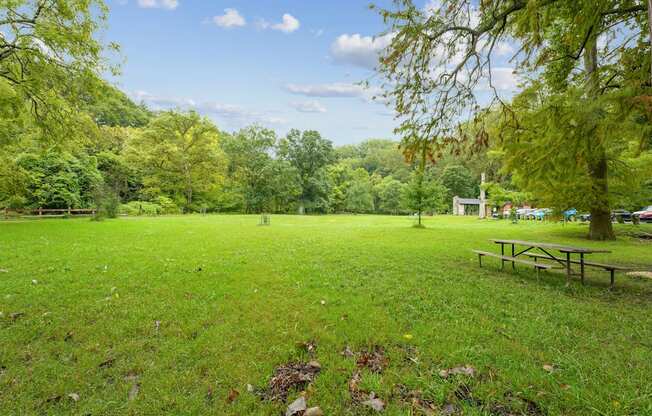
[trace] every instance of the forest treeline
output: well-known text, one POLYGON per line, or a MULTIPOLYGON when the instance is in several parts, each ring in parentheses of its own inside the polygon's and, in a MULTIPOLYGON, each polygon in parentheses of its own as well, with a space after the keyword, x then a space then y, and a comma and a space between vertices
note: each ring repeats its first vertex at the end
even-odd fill
POLYGON ((231 133, 220 130, 211 120, 196 113, 177 110, 155 112, 133 102, 122 91, 105 84, 99 97, 86 103, 87 114, 91 120, 84 133, 68 140, 51 142, 41 137, 28 135, 3 147, 0 181, 0 200, 3 207, 14 209, 55 208, 100 208, 110 215, 123 214, 164 214, 198 212, 287 213, 373 213, 396 214, 417 210, 442 213, 450 210, 453 195, 477 197, 479 190, 479 170, 467 167, 469 161, 453 158, 446 159, 428 169, 422 179, 415 164, 407 163, 396 141, 374 138, 357 144, 336 146, 318 132, 293 130, 281 138, 272 130, 254 124, 231 133))

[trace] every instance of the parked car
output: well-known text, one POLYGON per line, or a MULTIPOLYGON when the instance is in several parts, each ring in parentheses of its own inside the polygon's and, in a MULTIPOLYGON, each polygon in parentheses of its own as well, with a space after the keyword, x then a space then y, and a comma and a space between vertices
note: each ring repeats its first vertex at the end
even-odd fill
POLYGON ((539 220, 543 220, 548 216, 552 215, 552 210, 548 208, 543 208, 541 209, 537 209, 535 210, 530 214, 532 219, 539 220))
POLYGON ((630 222, 631 220, 632 213, 626 210, 622 209, 616 209, 618 210, 613 210, 611 214, 611 218, 612 222, 617 221, 619 216, 622 220, 626 222, 630 222))
POLYGON ((630 215, 635 216, 639 218, 641 222, 652 222, 652 205, 651 205, 639 211, 636 211, 630 215))
POLYGON ((589 213, 579 214, 579 219, 583 222, 590 222, 591 220, 591 214, 589 213))
POLYGON ((563 212, 564 220, 566 221, 570 221, 577 217, 577 211, 574 207, 563 212))

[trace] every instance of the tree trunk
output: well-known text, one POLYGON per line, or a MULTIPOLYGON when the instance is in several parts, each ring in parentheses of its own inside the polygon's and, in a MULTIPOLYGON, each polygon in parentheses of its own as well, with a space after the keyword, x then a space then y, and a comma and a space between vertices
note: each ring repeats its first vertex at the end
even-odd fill
MULTIPOLYGON (((604 147, 596 137, 592 142, 592 147, 589 156, 588 167, 593 195, 593 199, 590 210, 591 214, 591 220, 588 239, 597 240, 613 240, 615 237, 610 217, 610 212, 608 188, 608 165, 604 147)), ((599 95, 599 81, 597 47, 597 34, 599 30, 595 27, 588 39, 584 54, 584 63, 586 74, 586 81, 585 85, 587 100, 594 101, 599 95)), ((597 128, 594 134, 601 134, 597 128)))
MULTIPOLYGON (((648 0, 648 16, 649 36, 650 41, 652 44, 652 0, 648 0)), ((650 74, 651 78, 651 83, 652 81, 652 59, 651 62, 651 70, 650 74)))
POLYGON ((613 240, 615 237, 611 220, 611 213, 609 208, 608 193, 608 179, 607 175, 608 171, 606 157, 603 155, 596 164, 590 167, 591 177, 593 181, 592 186, 592 190, 595 198, 594 206, 591 210, 591 221, 589 229, 589 239, 596 240, 613 240))

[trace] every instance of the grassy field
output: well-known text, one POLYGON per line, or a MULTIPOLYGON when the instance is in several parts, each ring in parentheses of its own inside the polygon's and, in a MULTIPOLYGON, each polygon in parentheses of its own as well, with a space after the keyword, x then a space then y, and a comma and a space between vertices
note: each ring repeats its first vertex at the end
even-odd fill
POLYGON ((56 414, 103 415, 214 414, 279 415, 300 393, 290 390, 287 402, 261 399, 276 368, 288 363, 317 360, 322 368, 306 390, 307 406, 319 406, 328 415, 370 414, 374 412, 354 397, 373 392, 387 404, 383 414, 397 415, 438 413, 556 415, 652 415, 652 282, 617 275, 615 291, 608 291, 608 273, 592 271, 584 288, 576 281, 566 289, 561 273, 543 273, 539 281, 531 269, 501 272, 495 259, 480 270, 471 248, 496 250, 488 238, 517 238, 607 248, 614 252, 590 258, 631 265, 640 270, 652 270, 652 243, 622 235, 633 226, 619 226, 620 238, 616 242, 598 243, 583 240, 588 226, 488 221, 451 217, 426 218, 427 229, 413 229, 409 218, 369 216, 273 216, 271 227, 258 227, 258 216, 189 216, 108 220, 100 223, 80 219, 0 222, 0 415, 56 414), (380 369, 365 364, 362 351, 377 349, 380 369), (442 376, 441 370, 462 366, 475 373, 442 376), (348 346, 355 356, 341 353, 348 346))

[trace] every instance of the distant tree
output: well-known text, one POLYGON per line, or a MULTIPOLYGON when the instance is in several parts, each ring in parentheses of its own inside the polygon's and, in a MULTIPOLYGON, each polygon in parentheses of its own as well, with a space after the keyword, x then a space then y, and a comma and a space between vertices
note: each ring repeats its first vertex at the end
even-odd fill
POLYGON ((362 156, 361 164, 371 174, 375 173, 381 176, 386 176, 391 175, 400 180, 407 180, 410 173, 410 167, 406 162, 397 142, 389 140, 379 139, 370 139, 359 144, 360 152, 362 156))
POLYGON ((160 114, 150 122, 145 130, 134 138, 129 156, 131 162, 140 167, 144 179, 145 193, 151 198, 166 194, 183 204, 186 209, 193 210, 199 208, 194 204, 197 196, 209 193, 222 181, 226 165, 225 157, 219 146, 219 131, 211 121, 193 112, 166 111, 160 114))
POLYGON ((86 110, 99 126, 120 127, 144 127, 152 117, 152 113, 143 105, 137 105, 125 94, 115 87, 110 85, 104 81, 100 81, 96 94, 83 97, 85 103, 84 105, 86 110))
POLYGON ((271 185, 273 180, 272 153, 276 144, 276 133, 272 130, 253 125, 240 130, 234 134, 223 137, 221 145, 228 157, 228 170, 229 178, 234 181, 233 185, 238 189, 242 196, 244 213, 261 212, 270 206, 274 190, 271 185))
POLYGON ((345 207, 348 212, 361 213, 370 212, 374 210, 374 205, 372 189, 372 185, 370 181, 369 175, 366 170, 359 168, 353 172, 351 179, 346 190, 345 199, 345 207))
POLYGON ((26 189, 26 205, 30 207, 59 208, 89 208, 94 206, 93 192, 103 183, 102 177, 97 167, 95 158, 83 155, 79 158, 69 153, 51 150, 39 153, 26 153, 18 155, 16 159, 16 165, 20 170, 26 189))
POLYGON ((445 167, 441 173, 439 179, 441 182, 448 190, 446 198, 448 207, 452 208, 452 200, 455 195, 463 198, 476 198, 479 193, 479 189, 477 181, 472 177, 468 169, 461 165, 452 164, 445 167))
POLYGON ((375 186, 375 192, 377 193, 379 200, 379 204, 378 208, 380 212, 386 213, 397 214, 401 209, 403 189, 404 189, 405 185, 391 176, 384 177, 381 182, 375 186))
POLYGON ((299 212, 303 213, 306 209, 314 211, 323 211, 327 209, 328 203, 328 178, 326 174, 325 167, 334 160, 334 155, 332 143, 324 138, 316 131, 309 130, 302 132, 293 128, 280 142, 278 150, 279 156, 296 168, 300 177, 302 190, 299 199, 299 212))
POLYGON ((287 213, 291 212, 301 194, 301 179, 297 169, 288 162, 284 160, 280 160, 276 159, 271 161, 269 168, 269 193, 271 197, 269 204, 268 209, 274 212, 287 213))
POLYGON ((418 226, 422 225, 421 217, 424 212, 429 212, 436 213, 445 211, 447 205, 445 201, 448 191, 441 183, 436 180, 429 179, 421 169, 416 169, 411 176, 411 178, 403 190, 403 199, 405 207, 416 212, 418 216, 418 226))

